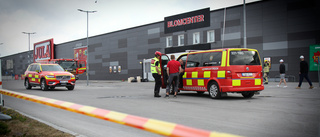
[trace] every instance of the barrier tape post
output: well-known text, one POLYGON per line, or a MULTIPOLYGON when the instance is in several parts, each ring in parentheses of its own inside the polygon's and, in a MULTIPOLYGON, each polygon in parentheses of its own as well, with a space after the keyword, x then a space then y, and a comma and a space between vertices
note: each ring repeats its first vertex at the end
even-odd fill
POLYGON ((42 104, 54 107, 81 114, 108 121, 136 128, 150 132, 166 136, 172 136, 176 137, 181 136, 186 136, 209 137, 237 137, 239 136, 225 133, 221 133, 203 130, 185 126, 169 122, 162 121, 154 119, 150 119, 142 117, 127 114, 109 110, 97 108, 96 107, 86 106, 69 102, 58 100, 32 95, 11 91, 3 89, 0 89, 0 93, 9 96, 42 104))

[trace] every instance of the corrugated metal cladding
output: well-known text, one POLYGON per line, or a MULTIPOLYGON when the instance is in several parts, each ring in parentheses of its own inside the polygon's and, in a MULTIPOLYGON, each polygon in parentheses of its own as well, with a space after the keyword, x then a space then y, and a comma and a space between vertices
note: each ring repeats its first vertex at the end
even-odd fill
MULTIPOLYGON (((89 50, 90 79, 95 80, 120 80, 135 76, 142 74, 142 67, 140 63, 143 59, 153 58, 155 51, 165 52, 170 53, 183 51, 187 49, 206 49, 221 48, 222 44, 224 20, 224 8, 218 10, 210 11, 210 26, 201 28, 169 33, 164 34, 164 21, 149 24, 127 29, 95 36, 89 38, 89 50), (193 34, 197 32, 200 34, 200 44, 193 45, 193 34), (207 32, 214 30, 214 42, 208 43, 207 32), (178 35, 184 35, 184 46, 178 46, 178 35), (166 48, 166 37, 172 36, 172 47, 166 48), (121 66, 120 73, 118 71, 118 66, 121 66), (109 71, 111 65, 112 72, 109 71)), ((279 60, 283 59, 287 68, 287 75, 295 76, 297 82, 299 69, 299 56, 302 55, 309 57, 309 45, 320 43, 320 1, 316 0, 268 0, 251 3, 246 5, 247 39, 247 47, 258 49, 260 53, 261 58, 270 57, 272 65, 270 73, 270 77, 275 77, 279 75, 279 60)), ((226 16, 224 42, 223 48, 236 47, 243 47, 243 6, 238 6, 226 8, 226 16)), ((23 74, 27 66, 27 52, 2 57, 2 75, 19 74, 23 74), (6 60, 13 60, 14 68, 6 68, 6 60)), ((75 40, 65 43, 59 44, 55 46, 55 54, 56 58, 73 58, 74 47, 81 45, 86 46, 86 39, 75 40)), ((312 81, 318 81, 317 76, 317 72, 310 72, 309 75, 312 81)), ((86 79, 85 74, 79 79, 86 79)), ((310 63, 309 58, 305 59, 310 63)))

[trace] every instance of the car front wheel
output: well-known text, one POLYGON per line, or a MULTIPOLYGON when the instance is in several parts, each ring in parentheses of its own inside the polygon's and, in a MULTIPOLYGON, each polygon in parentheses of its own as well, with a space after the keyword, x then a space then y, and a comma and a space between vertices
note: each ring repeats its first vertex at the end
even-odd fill
POLYGON ((32 87, 29 82, 28 78, 26 79, 25 80, 25 84, 24 85, 26 89, 31 89, 32 87))
POLYGON ((41 90, 46 91, 48 90, 48 85, 46 84, 46 80, 44 79, 41 80, 41 86, 40 84, 41 90))

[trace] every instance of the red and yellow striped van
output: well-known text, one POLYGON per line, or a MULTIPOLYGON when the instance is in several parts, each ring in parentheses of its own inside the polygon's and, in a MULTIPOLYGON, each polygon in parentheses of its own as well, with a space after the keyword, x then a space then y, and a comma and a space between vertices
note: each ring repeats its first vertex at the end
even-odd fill
MULTIPOLYGON (((254 49, 242 48, 226 48, 222 49, 218 49, 194 52, 184 54, 180 56, 177 60, 183 59, 185 67, 185 72, 181 74, 183 85, 183 87, 178 90, 191 91, 196 91, 201 94, 208 91, 211 98, 219 98, 226 95, 228 93, 240 93, 246 98, 250 98, 256 93, 264 89, 263 80, 262 70, 262 66, 258 51, 254 49)), ((166 71, 166 64, 169 59, 166 55, 162 55, 161 62, 162 67, 162 71, 166 71)), ((163 88, 165 87, 166 82, 165 78, 168 76, 162 76, 163 82, 164 83, 163 88)), ((163 72, 162 75, 167 74, 163 72)))

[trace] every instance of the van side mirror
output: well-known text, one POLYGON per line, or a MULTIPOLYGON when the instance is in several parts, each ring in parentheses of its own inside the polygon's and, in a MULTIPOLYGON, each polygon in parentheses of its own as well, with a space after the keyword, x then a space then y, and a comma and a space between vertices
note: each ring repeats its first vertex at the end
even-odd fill
POLYGON ((38 73, 41 71, 39 70, 34 70, 38 73))

